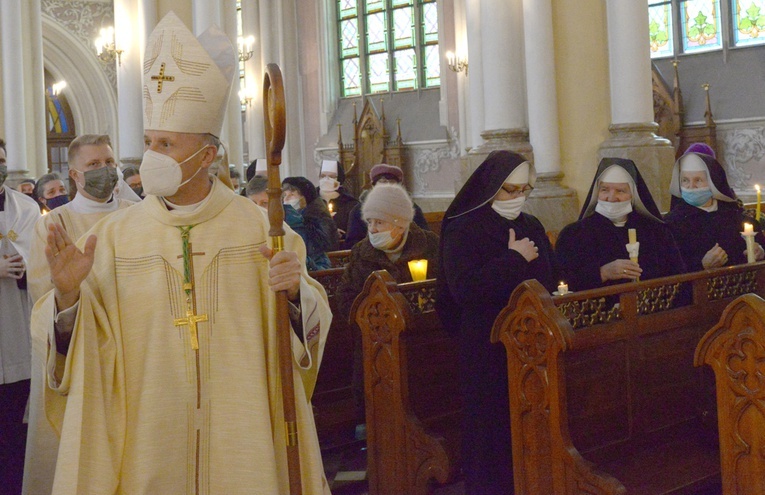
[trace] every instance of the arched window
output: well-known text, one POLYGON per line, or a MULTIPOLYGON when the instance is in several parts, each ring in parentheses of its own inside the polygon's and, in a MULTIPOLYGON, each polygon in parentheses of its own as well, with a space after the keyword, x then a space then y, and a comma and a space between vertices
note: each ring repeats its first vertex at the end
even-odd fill
POLYGON ((759 44, 765 44, 765 0, 648 0, 649 8, 649 27, 651 58, 671 56, 680 53, 694 53, 720 49, 724 47, 734 47, 759 44))
POLYGON ((436 0, 337 0, 337 26, 342 96, 346 97, 381 92, 398 91, 440 86, 440 56, 438 40, 438 12, 436 0))
POLYGON ((67 100, 64 94, 54 94, 53 87, 56 79, 46 70, 44 74, 45 82, 45 98, 47 130, 48 168, 49 172, 57 172, 64 176, 68 173, 68 146, 76 135, 73 116, 67 100))

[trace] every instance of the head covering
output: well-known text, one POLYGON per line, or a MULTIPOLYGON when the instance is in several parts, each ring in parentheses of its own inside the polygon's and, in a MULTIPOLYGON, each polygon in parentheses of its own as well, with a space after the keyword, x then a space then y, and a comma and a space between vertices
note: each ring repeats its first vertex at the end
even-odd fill
POLYGON ((302 195, 305 199, 307 205, 312 203, 318 196, 316 189, 308 179, 304 177, 287 177, 282 182, 282 184, 287 184, 299 190, 302 195))
MULTIPOLYGON (((492 151, 469 178, 450 205, 445 213, 441 231, 445 231, 446 225, 453 219, 470 212, 490 202, 515 169, 528 161, 524 157, 514 152, 504 150, 492 151)), ((534 187, 536 176, 534 167, 529 165, 529 172, 528 184, 534 187)))
POLYGON ((267 172, 267 159, 263 158, 257 158, 250 163, 247 168, 245 172, 246 177, 248 182, 256 175, 266 175, 262 172, 267 172))
POLYGON ((337 180, 340 184, 341 187, 345 179, 345 173, 343 165, 339 162, 334 160, 322 160, 322 163, 320 171, 320 175, 324 172, 337 173, 337 180))
POLYGON ((373 185, 379 177, 383 175, 390 175, 395 177, 399 183, 403 183, 403 173, 400 167, 392 165, 381 163, 373 166, 369 173, 373 185))
POLYGON ((627 177, 631 180, 632 202, 634 210, 639 214, 647 218, 661 222, 661 214, 652 197, 648 188, 633 161, 628 159, 607 157, 602 159, 599 165, 589 192, 578 220, 591 216, 594 212, 598 199, 598 191, 599 183, 604 181, 602 176, 610 167, 617 166, 622 169, 628 175, 624 175, 619 171, 608 171, 606 178, 616 178, 621 180, 606 180, 604 182, 631 183, 622 179, 627 177))
POLYGON ((694 143, 689 146, 686 150, 684 154, 691 153, 700 153, 708 155, 716 159, 716 154, 714 150, 710 146, 705 143, 698 142, 700 143, 694 143))
POLYGON ((212 26, 196 38, 174 13, 170 11, 157 25, 148 40, 145 54, 143 95, 144 101, 144 129, 220 136, 223 122, 237 65, 236 53, 227 35, 216 26, 212 26))
POLYGON ((531 167, 529 162, 524 162, 514 169, 506 179, 505 183, 517 185, 523 185, 528 184, 530 175, 530 171, 531 167))
POLYGON ((362 218, 365 220, 372 218, 386 221, 401 227, 408 227, 412 221, 414 216, 413 204, 408 194, 400 185, 394 184, 379 184, 370 191, 365 200, 362 207, 362 218))
POLYGON ((681 182, 680 177, 681 171, 693 171, 697 170, 706 171, 711 190, 715 199, 725 202, 737 202, 737 197, 727 181, 727 177, 725 171, 720 163, 711 155, 695 152, 687 152, 676 161, 673 168, 669 191, 672 196, 670 209, 676 206, 676 202, 684 203, 681 192, 680 185, 681 182))

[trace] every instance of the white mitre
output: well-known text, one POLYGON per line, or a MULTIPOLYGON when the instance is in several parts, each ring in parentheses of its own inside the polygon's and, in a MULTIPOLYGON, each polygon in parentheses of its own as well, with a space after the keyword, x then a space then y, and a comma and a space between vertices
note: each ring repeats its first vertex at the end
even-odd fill
POLYGON ((197 39, 174 13, 170 11, 157 25, 148 40, 145 54, 143 95, 144 105, 144 129, 185 133, 220 135, 235 72, 237 60, 234 49, 225 33, 215 26, 209 28, 197 39))

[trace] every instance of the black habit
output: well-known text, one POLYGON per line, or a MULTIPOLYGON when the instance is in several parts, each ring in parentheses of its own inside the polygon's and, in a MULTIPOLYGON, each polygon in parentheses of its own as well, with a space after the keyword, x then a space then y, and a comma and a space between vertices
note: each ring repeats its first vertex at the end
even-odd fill
POLYGON ((524 280, 535 278, 552 292, 557 284, 554 274, 552 249, 543 227, 535 217, 524 213, 512 221, 501 216, 491 208, 491 201, 511 172, 526 159, 509 151, 494 151, 475 171, 447 210, 442 227, 440 269, 437 282, 436 308, 445 327, 459 335, 460 376, 465 408, 462 448, 462 460, 467 494, 504 494, 513 492, 512 462, 506 353, 502 344, 490 344, 490 334, 495 318, 506 305, 512 291, 524 280), (508 248, 510 228, 515 229, 516 239, 530 238, 538 248, 539 257, 529 262, 517 251, 508 248))
POLYGON ((664 223, 646 185, 631 159, 604 158, 599 166, 578 221, 568 225, 559 233, 555 249, 563 280, 568 284, 570 290, 578 291, 629 282, 625 279, 602 282, 600 272, 602 266, 618 259, 630 259, 626 247, 628 241, 628 229, 634 228, 639 246, 638 264, 642 270, 641 280, 645 280, 685 273, 685 266, 669 227, 664 223), (633 211, 628 214, 626 224, 619 228, 609 219, 595 211, 598 194, 599 176, 612 165, 621 166, 629 173, 635 184, 635 191, 633 195, 633 211))

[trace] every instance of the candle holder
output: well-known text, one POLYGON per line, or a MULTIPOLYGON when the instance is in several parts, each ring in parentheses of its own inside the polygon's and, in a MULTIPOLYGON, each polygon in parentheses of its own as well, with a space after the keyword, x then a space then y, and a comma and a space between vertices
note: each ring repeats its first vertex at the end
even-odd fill
POLYGON ((747 263, 752 263, 756 262, 756 258, 754 244, 756 232, 749 230, 750 224, 745 224, 745 232, 740 232, 746 243, 747 263))

